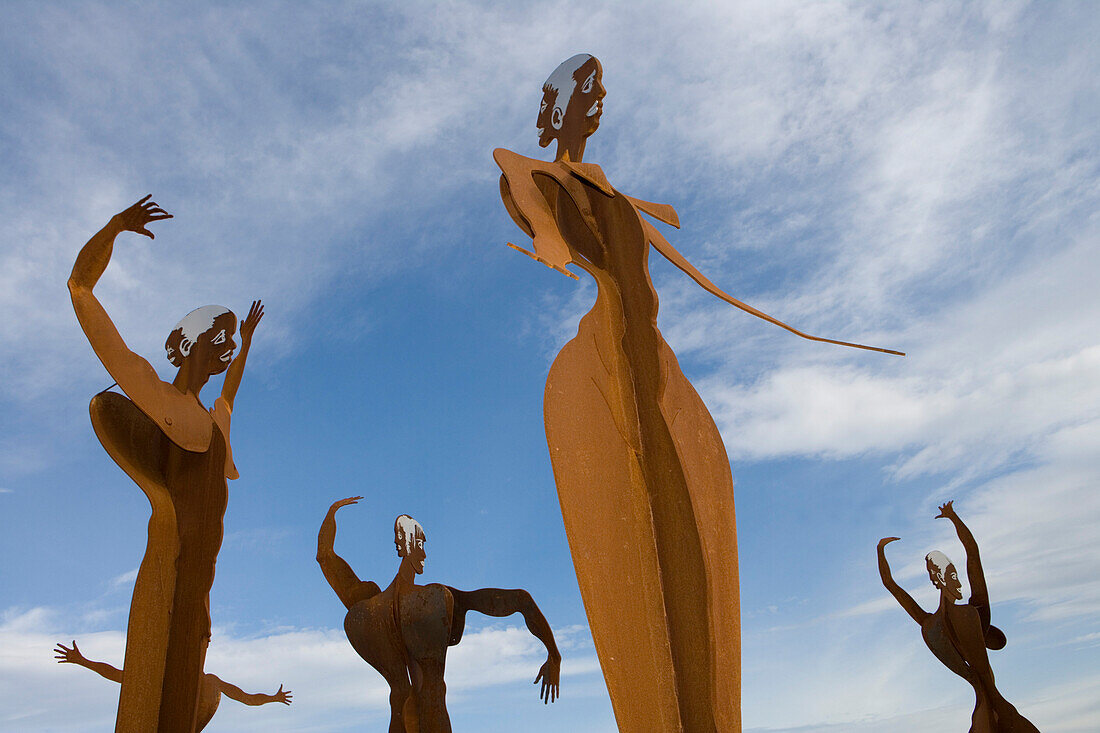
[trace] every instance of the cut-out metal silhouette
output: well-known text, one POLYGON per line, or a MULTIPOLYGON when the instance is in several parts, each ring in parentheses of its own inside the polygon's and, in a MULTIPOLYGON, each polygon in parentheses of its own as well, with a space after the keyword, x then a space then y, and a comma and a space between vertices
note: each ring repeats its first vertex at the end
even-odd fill
POLYGON ((558 142, 554 162, 531 159, 504 149, 495 150, 503 202, 515 223, 533 240, 533 252, 508 244, 554 269, 576 279, 565 267, 574 263, 597 280, 598 294, 592 310, 581 320, 577 336, 564 347, 552 365, 545 389, 544 414, 547 440, 569 543, 585 607, 620 729, 631 733, 657 730, 740 731, 740 619, 733 485, 728 458, 713 420, 655 325, 658 303, 647 267, 651 246, 709 292, 736 307, 808 339, 898 354, 894 351, 810 336, 736 299, 709 282, 642 214, 678 228, 678 217, 673 207, 628 197, 612 187, 598 165, 582 162, 586 139, 598 128, 605 94, 600 62, 582 53, 561 64, 545 83, 537 123, 540 146, 558 142))
POLYGON ((885 554, 886 545, 900 538, 887 537, 880 540, 877 547, 879 573, 885 587, 920 627, 923 639, 936 658, 952 671, 969 682, 975 690, 976 704, 972 716, 971 733, 1038 733, 1037 728, 1020 714, 997 690, 986 649, 999 650, 1007 644, 1005 634, 990 623, 991 609, 977 544, 972 534, 953 509, 953 501, 941 505, 937 518, 945 518, 951 521, 966 552, 966 569, 972 595, 966 604, 955 603, 962 599, 961 584, 956 567, 941 551, 934 551, 926 554, 926 564, 931 582, 940 592, 939 607, 932 613, 927 613, 893 580, 885 554))
POLYGON ((446 708, 444 673, 447 648, 461 642, 468 611, 499 617, 521 613, 530 632, 546 646, 547 658, 534 681, 541 684, 540 697, 546 704, 558 698, 561 657, 549 625, 528 591, 490 588, 464 592, 442 584, 416 585, 415 578, 424 571, 426 536, 420 524, 407 515, 398 516, 394 525, 394 542, 401 561, 396 576, 384 591, 373 581, 361 581, 347 562, 335 553, 336 513, 343 506, 357 504, 362 497, 352 497, 333 502, 319 530, 317 558, 324 576, 348 610, 343 627, 354 650, 386 679, 389 685, 391 713, 389 733, 446 733, 452 730, 446 708))
POLYGON ((224 306, 205 306, 187 315, 168 336, 165 355, 179 371, 171 383, 162 381, 149 363, 128 348, 93 290, 110 261, 116 236, 127 230, 153 238, 147 224, 172 217, 147 196, 117 215, 80 250, 68 284, 77 318, 97 356, 126 396, 104 390, 91 401, 90 410, 94 431, 108 454, 138 485, 151 503, 147 548, 136 578, 129 618, 116 730, 137 733, 150 731, 191 733, 196 724, 206 648, 210 638, 209 595, 222 538, 228 479, 238 478, 229 442, 232 411, 254 331, 263 315, 262 303, 255 301, 240 328, 241 350, 234 360, 236 316, 224 306), (211 376, 226 373, 221 394, 208 411, 198 395, 211 376))
MULTIPOLYGON (((270 703, 282 703, 290 706, 292 700, 292 692, 280 686, 276 693, 270 695, 262 693, 246 693, 238 687, 222 680, 214 674, 205 673, 202 678, 199 696, 195 731, 202 731, 217 711, 222 695, 249 706, 258 706, 270 703)), ((113 682, 121 683, 123 679, 123 672, 109 664, 84 658, 74 639, 70 649, 59 643, 54 650, 58 663, 70 663, 84 667, 113 682)))

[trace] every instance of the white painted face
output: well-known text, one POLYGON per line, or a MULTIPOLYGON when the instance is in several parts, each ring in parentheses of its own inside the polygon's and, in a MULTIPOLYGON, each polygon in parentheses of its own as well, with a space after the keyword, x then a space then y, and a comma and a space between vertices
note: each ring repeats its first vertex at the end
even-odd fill
POLYGON ((955 566, 945 554, 937 550, 926 554, 926 563, 932 585, 945 592, 951 599, 958 600, 962 599, 961 587, 962 585, 955 566))
POLYGON ((538 130, 540 145, 544 147, 561 131, 569 115, 580 114, 577 110, 570 110, 574 101, 584 105, 583 117, 589 121, 583 125, 588 135, 598 127, 598 119, 602 112, 602 100, 605 93, 600 80, 600 67, 598 61, 591 54, 577 54, 559 65, 543 85, 543 96, 536 124, 538 130))
POLYGON ((421 525, 409 515, 401 515, 395 520, 394 533, 394 540, 397 553, 400 558, 408 558, 417 574, 423 573, 426 556, 425 544, 426 540, 426 535, 421 525))
POLYGON ((207 339, 214 353, 216 372, 224 371, 232 360, 235 343, 232 338, 236 329, 236 318, 229 309, 219 305, 207 305, 191 311, 177 324, 170 334, 165 344, 167 358, 175 366, 182 366, 183 359, 189 356, 200 339, 207 339), (175 338, 178 332, 179 338, 175 338))

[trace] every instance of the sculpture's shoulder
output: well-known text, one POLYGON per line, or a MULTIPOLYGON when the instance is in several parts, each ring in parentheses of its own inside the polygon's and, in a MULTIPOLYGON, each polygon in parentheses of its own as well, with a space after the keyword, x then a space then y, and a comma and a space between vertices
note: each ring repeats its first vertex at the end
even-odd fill
POLYGON ((496 148, 493 152, 493 158, 501 169, 506 173, 511 169, 515 169, 519 170, 526 169, 533 171, 537 169, 547 169, 553 166, 554 163, 527 157, 505 148, 496 148))

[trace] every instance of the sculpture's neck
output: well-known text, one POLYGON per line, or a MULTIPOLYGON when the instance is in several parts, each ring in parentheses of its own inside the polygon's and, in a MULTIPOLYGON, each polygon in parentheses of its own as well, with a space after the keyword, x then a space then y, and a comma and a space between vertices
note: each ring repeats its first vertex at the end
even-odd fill
POLYGON ((411 562, 406 558, 402 558, 398 572, 390 586, 391 587, 402 591, 415 585, 416 572, 411 562))
POLYGON ((577 140, 564 140, 559 137, 557 151, 555 159, 556 162, 567 161, 577 163, 582 162, 584 152, 586 144, 587 138, 583 137, 577 140))
POLYGON ((201 406, 200 392, 209 379, 210 375, 201 373, 192 367, 193 361, 185 361, 181 367, 172 383, 175 388, 184 394, 191 394, 201 406))

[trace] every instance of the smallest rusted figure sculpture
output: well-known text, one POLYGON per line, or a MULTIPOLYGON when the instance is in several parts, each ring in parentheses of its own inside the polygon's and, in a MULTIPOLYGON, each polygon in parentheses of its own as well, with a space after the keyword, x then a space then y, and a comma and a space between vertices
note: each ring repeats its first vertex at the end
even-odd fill
MULTIPOLYGON (((277 702, 291 705, 292 692, 288 690, 284 691, 281 684, 276 693, 270 695, 262 693, 249 694, 245 692, 235 685, 225 682, 213 674, 205 673, 202 678, 199 695, 195 731, 202 731, 213 717, 219 705, 222 695, 247 705, 256 706, 277 702)), ((122 684, 123 671, 107 663, 87 659, 81 652, 74 639, 70 649, 59 642, 54 650, 58 663, 70 663, 85 667, 111 681, 122 684)))
POLYGON ((956 568, 946 555, 937 550, 926 554, 926 562, 931 582, 940 592, 940 604, 934 613, 926 613, 892 578, 885 554, 885 546, 899 537, 882 537, 877 546, 879 571, 883 584, 910 616, 920 625, 923 639, 934 655, 949 669, 969 682, 975 690, 976 700, 970 733, 1038 733, 1037 728, 1020 714, 999 692, 996 688, 986 649, 999 650, 1007 644, 1005 634, 990 622, 991 615, 989 599, 976 541, 970 531, 954 511, 952 501, 942 505, 936 518, 946 518, 952 522, 967 554, 966 570, 971 588, 971 598, 967 604, 956 604, 962 599, 961 584, 956 568))
POLYGON ((548 623, 527 591, 489 588, 466 592, 441 584, 416 585, 415 576, 424 572, 426 534, 420 524, 407 514, 397 517, 394 524, 394 542, 401 561, 396 577, 384 591, 373 581, 361 581, 346 561, 335 553, 336 511, 363 498, 352 497, 333 502, 319 530, 317 559, 325 578, 348 610, 343 627, 354 650, 386 679, 389 684, 391 715, 388 733, 450 733, 451 727, 446 708, 444 675, 447 647, 458 644, 463 635, 466 613, 472 610, 498 618, 521 612, 530 632, 546 646, 547 657, 534 682, 541 683, 540 700, 552 703, 558 696, 561 657, 548 623))

